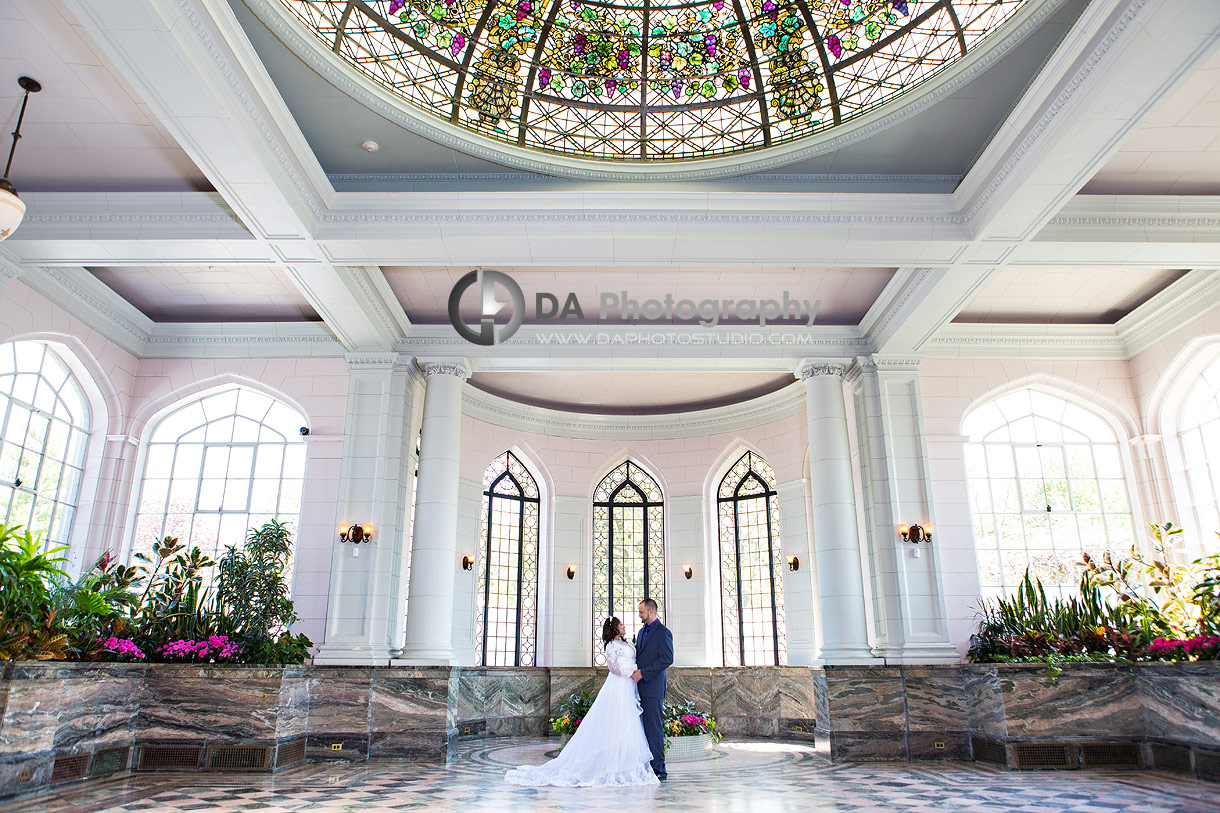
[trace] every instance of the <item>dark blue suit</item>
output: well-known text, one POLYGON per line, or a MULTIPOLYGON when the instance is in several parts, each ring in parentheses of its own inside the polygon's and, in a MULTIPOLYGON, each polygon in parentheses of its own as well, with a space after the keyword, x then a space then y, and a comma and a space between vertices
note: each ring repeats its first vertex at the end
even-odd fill
POLYGON ((669 630, 658 620, 647 631, 640 644, 640 632, 636 637, 636 664, 643 678, 637 683, 642 711, 641 718, 646 736, 653 758, 651 765, 658 777, 666 777, 663 728, 663 704, 666 691, 666 670, 673 662, 673 639, 669 630))

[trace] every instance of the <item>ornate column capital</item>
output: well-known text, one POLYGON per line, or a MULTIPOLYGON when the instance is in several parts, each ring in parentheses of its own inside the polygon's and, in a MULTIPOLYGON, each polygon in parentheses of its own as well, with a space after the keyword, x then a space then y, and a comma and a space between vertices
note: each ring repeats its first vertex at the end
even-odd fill
POLYGON ((440 375, 445 375, 457 377, 463 382, 467 381, 472 375, 470 367, 465 360, 427 361, 421 360, 419 362, 425 379, 440 375))
POLYGON ((843 363, 804 361, 799 366, 795 374, 798 379, 805 381, 815 377, 828 376, 837 377, 841 379, 845 376, 846 368, 843 363))
POLYGON ((1150 448, 1162 444, 1164 439, 1162 435, 1158 434, 1144 434, 1138 436, 1132 437, 1129 442, 1133 446, 1150 448))

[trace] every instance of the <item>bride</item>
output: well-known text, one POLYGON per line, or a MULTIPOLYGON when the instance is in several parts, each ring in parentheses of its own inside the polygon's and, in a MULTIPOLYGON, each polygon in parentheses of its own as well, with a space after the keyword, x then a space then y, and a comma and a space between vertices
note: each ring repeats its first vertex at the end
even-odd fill
POLYGON ((617 617, 605 620, 602 633, 609 673, 593 704, 558 757, 540 766, 521 766, 507 772, 506 779, 510 783, 529 787, 546 786, 596 786, 655 785, 660 783, 650 765, 652 758, 640 717, 641 710, 637 686, 631 675, 636 669, 634 647, 624 639, 625 627, 617 617))

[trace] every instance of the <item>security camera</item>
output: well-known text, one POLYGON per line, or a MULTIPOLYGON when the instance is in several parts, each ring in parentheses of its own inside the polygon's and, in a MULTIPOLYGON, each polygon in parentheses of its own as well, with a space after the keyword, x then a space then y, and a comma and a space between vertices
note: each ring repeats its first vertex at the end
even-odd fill
POLYGON ((299 428, 300 435, 305 436, 309 435, 310 431, 308 427, 303 426, 299 428))

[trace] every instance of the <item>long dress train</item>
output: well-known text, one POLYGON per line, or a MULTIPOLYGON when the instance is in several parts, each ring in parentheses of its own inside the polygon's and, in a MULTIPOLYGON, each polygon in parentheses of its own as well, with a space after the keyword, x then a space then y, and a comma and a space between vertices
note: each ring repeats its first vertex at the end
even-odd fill
POLYGON ((614 640, 607 645, 606 656, 609 673, 594 702, 574 734, 556 758, 539 766, 521 766, 508 771, 505 778, 510 783, 529 787, 548 786, 576 787, 603 786, 652 785, 660 783, 650 767, 652 756, 645 736, 640 716, 641 710, 637 686, 630 676, 636 670, 634 646, 622 640, 614 640))

